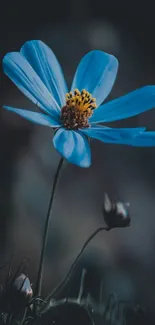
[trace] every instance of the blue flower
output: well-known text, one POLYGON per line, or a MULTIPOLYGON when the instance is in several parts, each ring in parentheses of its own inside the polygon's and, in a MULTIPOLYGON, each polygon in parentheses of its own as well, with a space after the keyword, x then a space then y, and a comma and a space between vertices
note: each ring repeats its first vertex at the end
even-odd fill
POLYGON ((84 56, 78 66, 73 80, 70 93, 68 91, 61 68, 54 54, 47 45, 41 41, 33 40, 25 43, 19 52, 12 52, 5 55, 3 62, 4 72, 29 99, 38 106, 41 112, 36 112, 4 106, 8 110, 15 112, 21 116, 35 123, 54 128, 55 132, 53 139, 54 146, 61 155, 70 162, 82 167, 89 167, 91 164, 91 152, 88 138, 93 138, 107 143, 111 143, 146 146, 154 145, 154 135, 149 132, 144 132, 146 128, 111 128, 100 125, 99 123, 110 122, 127 118, 138 114, 148 110, 155 106, 155 86, 146 86, 102 105, 102 103, 110 93, 116 77, 118 68, 118 61, 114 56, 98 50, 93 50, 84 56))

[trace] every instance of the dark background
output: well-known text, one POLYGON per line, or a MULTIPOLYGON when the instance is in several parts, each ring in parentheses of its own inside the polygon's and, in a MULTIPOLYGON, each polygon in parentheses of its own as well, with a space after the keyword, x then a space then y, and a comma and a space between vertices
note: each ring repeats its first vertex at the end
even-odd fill
MULTIPOLYGON (((131 203, 131 208, 132 223, 130 228, 113 230, 109 233, 102 233, 91 243, 79 265, 71 283, 72 294, 75 294, 79 285, 79 278, 82 266, 88 267, 89 275, 87 286, 96 300, 99 293, 100 279, 103 278, 104 296, 105 300, 110 292, 116 292, 120 299, 132 299, 148 310, 151 318, 147 323, 151 324, 155 318, 154 312, 155 300, 155 218, 154 214, 155 204, 155 148, 133 148, 116 145, 105 145, 96 141, 92 141, 92 165, 90 169, 81 169, 72 165, 65 165, 57 193, 53 214, 50 231, 44 277, 44 294, 56 285, 65 274, 89 234, 103 223, 102 209, 104 192, 107 191, 112 198, 131 203)), ((40 39, 51 47, 61 62, 68 84, 70 84, 77 65, 82 56, 91 49, 99 49, 114 54, 119 59, 120 65, 117 79, 114 87, 108 99, 114 98, 147 84, 155 84, 155 36, 154 1, 104 1, 100 0, 58 1, 10 1, 1 2, 0 13, 0 60, 9 51, 19 50, 20 46, 27 40, 34 39, 40 39)), ((8 259, 14 253, 14 269, 19 264, 23 257, 27 256, 31 258, 28 269, 28 273, 31 281, 35 281, 40 250, 42 232, 54 174, 59 158, 52 145, 52 133, 50 129, 34 125, 15 115, 0 109, 0 250, 2 262, 8 259)), ((33 104, 20 93, 7 77, 3 75, 1 66, 0 82, 1 86, 0 103, 23 108, 34 108, 33 104)), ((137 117, 112 124, 113 126, 128 127, 145 125, 150 129, 155 129, 155 111, 152 110, 137 117)))

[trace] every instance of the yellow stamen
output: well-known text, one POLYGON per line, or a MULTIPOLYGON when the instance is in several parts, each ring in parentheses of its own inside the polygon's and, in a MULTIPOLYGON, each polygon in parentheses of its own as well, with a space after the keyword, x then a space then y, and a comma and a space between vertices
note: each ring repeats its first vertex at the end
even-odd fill
POLYGON ((76 90, 75 88, 74 93, 73 95, 71 91, 69 94, 66 94, 66 100, 67 98, 66 105, 69 107, 74 106, 79 111, 83 112, 87 110, 88 108, 88 107, 93 109, 96 108, 96 99, 92 97, 90 93, 84 89, 80 92, 77 88, 76 90))
POLYGON ((96 107, 96 99, 91 97, 93 96, 88 92, 84 88, 81 92, 77 89, 73 90, 75 91, 66 94, 66 106, 63 107, 61 113, 61 118, 65 127, 68 129, 76 129, 85 127, 89 127, 89 121, 88 123, 89 116, 90 118, 93 113, 93 111, 96 107))

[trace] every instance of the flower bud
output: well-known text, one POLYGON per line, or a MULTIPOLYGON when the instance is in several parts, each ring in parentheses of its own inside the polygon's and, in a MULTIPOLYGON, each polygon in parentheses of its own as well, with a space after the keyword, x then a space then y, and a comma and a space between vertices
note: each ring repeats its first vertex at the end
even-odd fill
POLYGON ((116 203, 112 202, 111 201, 107 194, 105 192, 103 210, 103 214, 105 222, 109 229, 115 228, 118 227, 125 227, 130 226, 130 222, 131 220, 128 209, 129 203, 115 202, 116 203))
POLYGON ((15 279, 12 285, 12 295, 13 293, 17 295, 23 299, 28 302, 32 297, 33 295, 33 293, 29 279, 25 274, 21 274, 15 279))

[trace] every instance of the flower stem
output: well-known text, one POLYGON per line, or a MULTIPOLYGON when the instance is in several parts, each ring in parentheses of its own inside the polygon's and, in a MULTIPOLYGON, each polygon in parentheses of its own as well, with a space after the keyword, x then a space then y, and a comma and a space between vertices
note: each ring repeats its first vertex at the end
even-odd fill
POLYGON ((85 242, 82 248, 74 261, 69 270, 67 274, 63 280, 59 283, 57 287, 56 286, 47 298, 46 299, 47 304, 56 292, 57 293, 60 289, 62 289, 64 286, 68 281, 71 275, 71 274, 83 252, 93 238, 100 232, 104 230, 107 231, 111 230, 110 229, 109 227, 99 227, 101 228, 97 228, 88 238, 85 242))
POLYGON ((53 186, 52 189, 51 196, 48 208, 45 224, 45 227, 43 235, 43 240, 41 253, 39 265, 37 277, 35 291, 35 296, 39 296, 41 295, 41 291, 43 272, 43 268, 45 256, 46 246, 47 246, 48 232, 50 222, 51 218, 51 213, 54 199, 55 195, 55 192, 59 178, 61 169, 63 164, 63 158, 61 158, 58 165, 54 178, 53 186))

